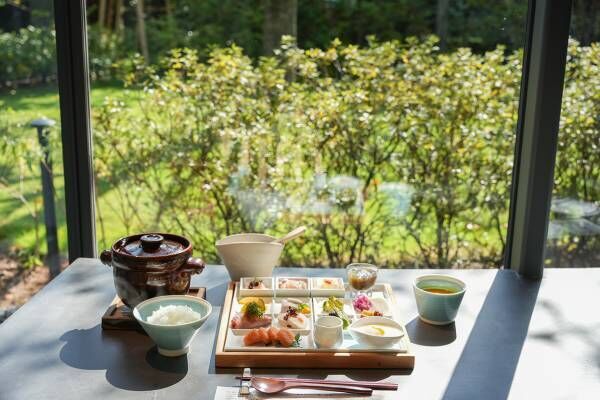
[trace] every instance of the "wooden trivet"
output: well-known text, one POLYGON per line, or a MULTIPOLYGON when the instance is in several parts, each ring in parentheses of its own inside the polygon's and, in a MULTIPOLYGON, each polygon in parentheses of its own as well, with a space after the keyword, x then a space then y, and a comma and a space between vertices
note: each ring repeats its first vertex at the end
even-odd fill
MULTIPOLYGON (((144 331, 132 315, 132 310, 124 304, 118 296, 116 296, 102 317, 102 329, 107 330, 131 330, 144 331)), ((206 288, 202 287, 191 287, 188 294, 189 296, 196 296, 206 300, 206 288)))

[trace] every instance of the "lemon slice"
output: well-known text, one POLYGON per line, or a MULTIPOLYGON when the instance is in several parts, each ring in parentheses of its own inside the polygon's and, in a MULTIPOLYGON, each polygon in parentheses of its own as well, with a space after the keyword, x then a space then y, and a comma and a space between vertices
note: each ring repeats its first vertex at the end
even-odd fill
POLYGON ((373 326, 373 329, 378 333, 376 334, 383 335, 385 334, 385 330, 381 327, 377 326, 373 326))
POLYGON ((243 305, 242 306, 242 311, 244 311, 247 305, 248 304, 252 303, 256 303, 261 311, 265 311, 266 307, 263 299, 259 297, 246 297, 239 300, 239 304, 243 305))
POLYGON ((376 325, 369 325, 371 332, 368 332, 374 335, 383 336, 385 335, 385 331, 383 327, 376 325))

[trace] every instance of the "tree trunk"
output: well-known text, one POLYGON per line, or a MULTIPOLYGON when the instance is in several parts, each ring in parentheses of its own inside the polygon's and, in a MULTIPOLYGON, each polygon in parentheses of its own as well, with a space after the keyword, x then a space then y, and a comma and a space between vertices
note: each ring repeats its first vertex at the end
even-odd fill
POLYGON ((107 0, 99 0, 98 7, 98 18, 97 23, 99 28, 101 29, 105 27, 106 23, 106 11, 107 3, 106 5, 107 0))
POLYGON ((136 15, 137 21, 136 28, 137 32, 139 49, 147 64, 149 61, 149 54, 147 42, 147 38, 145 25, 144 4, 143 0, 136 0, 136 15))
POLYGON ((168 18, 173 18, 173 6, 171 2, 171 0, 165 0, 165 12, 168 18))
POLYGON ((124 30, 124 26, 123 15, 124 9, 123 4, 123 0, 117 0, 116 6, 115 17, 115 31, 119 33, 121 35, 124 30))
POLYGON ((449 4, 449 0, 437 0, 436 25, 436 34, 440 40, 440 47, 443 51, 447 48, 448 32, 448 18, 449 4))
POLYGON ((264 0, 263 46, 263 55, 272 55, 274 50, 280 46, 282 36, 287 35, 297 38, 297 18, 298 0, 264 0))
POLYGON ((571 25, 572 34, 583 46, 589 46, 592 42, 600 40, 600 25, 597 21, 600 16, 600 1, 596 0, 575 0, 573 3, 573 7, 571 25))

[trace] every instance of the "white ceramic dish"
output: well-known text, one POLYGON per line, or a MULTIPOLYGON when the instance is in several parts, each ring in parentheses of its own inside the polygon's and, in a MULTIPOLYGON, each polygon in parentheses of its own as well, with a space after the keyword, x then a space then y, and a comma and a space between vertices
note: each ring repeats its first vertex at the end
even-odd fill
MULTIPOLYGON (((290 329, 294 334, 307 335, 312 331, 313 327, 312 306, 313 306, 310 298, 291 298, 299 301, 308 305, 311 309, 311 314, 304 314, 307 319, 307 325, 305 329, 290 329)), ((274 300, 272 309, 273 313, 274 320, 272 325, 278 328, 282 327, 279 320, 279 316, 282 311, 282 303, 285 298, 278 298, 274 300)))
POLYGON ((275 295, 282 298, 289 297, 310 297, 310 279, 305 277, 277 277, 275 280, 275 295), (280 288, 280 286, 284 280, 299 280, 305 282, 306 286, 306 289, 298 289, 284 288, 280 288))
MULTIPOLYGON (((264 314, 271 317, 271 324, 265 328, 267 328, 273 325, 275 321, 276 316, 273 315, 273 299, 270 297, 264 297, 262 298, 265 303, 265 309, 264 314)), ((239 300, 234 300, 234 304, 232 312, 229 319, 229 327, 232 319, 235 314, 240 312, 243 305, 239 303, 239 300)), ((253 329, 236 329, 230 328, 234 335, 244 335, 253 329)))
POLYGON ((345 297, 345 288, 344 284, 343 279, 339 278, 317 277, 312 277, 311 280, 311 296, 316 297, 327 297, 331 296, 340 297, 345 297), (336 287, 323 287, 324 280, 329 280, 333 282, 336 287))
MULTIPOLYGON (((388 301, 384 298, 380 297, 372 297, 370 299, 373 305, 372 309, 381 313, 385 317, 391 318, 393 314, 390 306, 388 301)), ((361 312, 356 310, 355 311, 357 317, 361 318, 361 312)))
POLYGON ((243 277, 250 277, 255 276, 268 277, 272 276, 273 269, 277 264, 281 253, 283 249, 283 244, 272 242, 277 239, 268 235, 253 233, 245 233, 228 236, 216 242, 216 247, 219 254, 228 271, 232 281, 238 281, 243 277))
POLYGON ((271 277, 244 277, 240 279, 240 284, 239 295, 242 297, 256 296, 257 297, 274 297, 274 279, 271 277), (249 283, 256 279, 262 280, 267 289, 249 289, 248 287, 249 283))
MULTIPOLYGON (((313 300, 313 313, 317 316, 328 315, 328 312, 323 311, 323 304, 328 298, 314 297, 313 300)), ((352 301, 353 300, 344 298, 345 299, 338 299, 343 302, 344 306, 343 305, 343 310, 352 321, 356 314, 353 308, 352 301)))
POLYGON ((366 317, 355 320, 348 329, 348 331, 354 340, 360 345, 367 348, 390 348, 397 344, 401 340, 404 335, 404 328, 394 320, 384 317, 366 317), (374 335, 366 333, 358 328, 364 327, 370 324, 393 328, 399 333, 395 335, 383 336, 374 335))

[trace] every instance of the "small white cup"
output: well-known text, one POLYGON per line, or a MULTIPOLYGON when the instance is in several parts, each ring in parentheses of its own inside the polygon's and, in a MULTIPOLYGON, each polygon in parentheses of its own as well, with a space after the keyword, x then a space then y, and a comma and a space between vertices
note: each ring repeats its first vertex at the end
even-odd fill
POLYGON ((341 346, 343 342, 343 326, 342 321, 339 317, 333 316, 320 316, 315 324, 313 339, 318 348, 336 348, 341 346))

